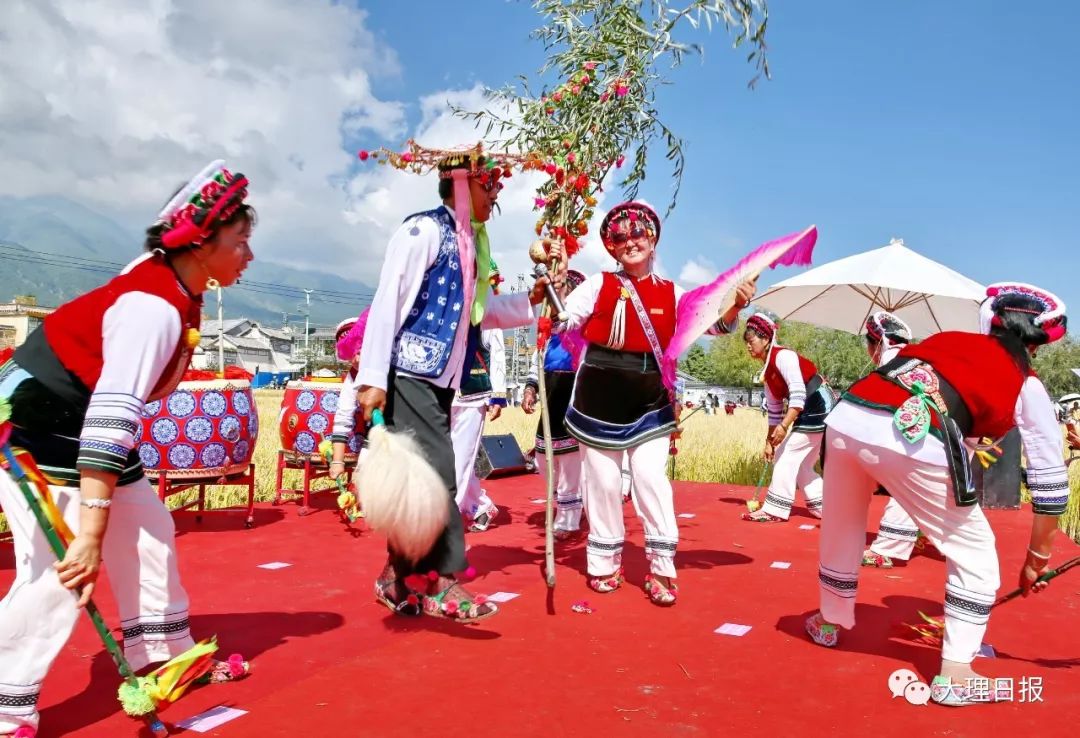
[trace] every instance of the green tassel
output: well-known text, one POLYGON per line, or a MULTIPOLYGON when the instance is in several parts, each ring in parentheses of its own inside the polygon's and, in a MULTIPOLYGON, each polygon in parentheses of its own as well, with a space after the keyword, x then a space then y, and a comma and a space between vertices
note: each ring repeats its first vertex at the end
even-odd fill
POLYGON ((147 692, 155 687, 156 681, 153 677, 137 677, 138 686, 134 686, 125 681, 118 689, 118 697, 124 711, 128 716, 138 717, 154 711, 156 706, 147 692))

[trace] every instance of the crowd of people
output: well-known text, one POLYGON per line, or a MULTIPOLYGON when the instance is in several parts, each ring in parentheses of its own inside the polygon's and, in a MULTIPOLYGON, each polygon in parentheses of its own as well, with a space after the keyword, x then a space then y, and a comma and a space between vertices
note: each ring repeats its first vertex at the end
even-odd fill
MULTIPOLYGON (((565 542, 587 526, 586 583, 599 594, 623 588, 624 504, 628 471, 633 509, 642 520, 649 573, 640 585, 651 602, 667 608, 678 603, 678 528, 666 463, 681 411, 661 377, 662 356, 678 325, 682 288, 654 271, 663 222, 655 210, 641 200, 617 204, 603 218, 598 235, 615 268, 589 276, 565 270, 566 254, 553 244, 548 255, 559 268, 524 292, 500 295, 486 230, 502 188, 501 169, 487 166, 483 155, 457 155, 439 163, 438 205, 406 219, 390 239, 373 303, 360 320, 340 326, 345 361, 352 361, 333 428, 332 476, 344 475, 344 439, 380 411, 390 429, 409 430, 446 489, 447 523, 427 554, 416 561, 391 548, 374 584, 375 599, 398 615, 475 622, 498 614, 497 605, 466 588, 466 528, 481 533, 495 521, 499 509, 479 485, 473 466, 485 419, 497 418, 506 391, 501 330, 531 324, 550 285, 565 298, 565 313, 552 324, 552 338, 525 388, 521 407, 549 415, 550 437, 537 430, 537 448, 555 453, 556 538, 565 542), (539 396, 541 371, 548 397, 539 396)), ((805 622, 812 641, 830 648, 853 626, 859 569, 907 558, 921 535, 946 557, 944 644, 932 699, 947 706, 975 703, 965 686, 1000 582, 993 534, 972 490, 968 438, 997 438, 1017 426, 1023 441, 1034 516, 1019 585, 1038 593, 1069 488, 1055 408, 1030 363, 1037 349, 1066 335, 1065 306, 1052 293, 1022 283, 999 283, 988 288, 978 333, 941 333, 917 342, 899 317, 879 312, 866 322, 867 353, 879 367, 838 397, 809 358, 783 346, 778 321, 759 311, 749 316, 741 337, 750 356, 762 363, 767 427, 761 450, 773 473, 762 509, 742 516, 747 522, 783 524, 800 489, 810 513, 820 518, 820 609, 805 622), (872 547, 863 550, 869 501, 879 488, 891 495, 872 547)), ((0 604, 0 736, 36 726, 40 685, 73 630, 79 608, 93 595, 103 558, 107 556, 128 660, 138 670, 191 648, 189 604, 177 567, 172 519, 144 477, 133 443, 143 405, 174 390, 196 345, 204 290, 235 283, 253 257, 248 242, 257 217, 246 199, 248 180, 215 161, 173 197, 146 234, 146 252, 112 281, 62 306, 0 368, 0 396, 11 408, 11 444, 30 453, 49 478, 52 496, 73 537, 58 563, 11 474, 0 474, 0 503, 16 538, 16 582, 0 604)), ((708 333, 735 334, 755 294, 755 280, 744 281, 708 333)), ((240 678, 244 672, 220 663, 212 671, 214 682, 240 678)))

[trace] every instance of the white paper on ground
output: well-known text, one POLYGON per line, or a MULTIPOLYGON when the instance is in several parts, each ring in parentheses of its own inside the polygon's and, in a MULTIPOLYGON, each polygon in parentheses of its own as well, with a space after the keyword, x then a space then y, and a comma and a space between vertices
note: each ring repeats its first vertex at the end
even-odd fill
POLYGON ((176 723, 176 727, 197 732, 204 733, 241 716, 247 714, 247 711, 223 706, 218 706, 199 714, 176 723))
POLYGON ((777 569, 789 569, 792 563, 783 561, 774 561, 770 566, 777 569))
POLYGON ((714 633, 739 637, 743 636, 751 630, 752 626, 730 623, 725 623, 714 631, 714 633))
POLYGON ((696 517, 696 514, 690 513, 681 513, 676 517, 690 519, 696 517))
POLYGON ((499 591, 487 596, 487 600, 499 603, 503 603, 519 597, 519 593, 503 592, 499 591))
POLYGON ((981 646, 979 652, 975 655, 978 657, 995 658, 996 654, 993 647, 989 644, 983 643, 981 646))
POLYGON ((273 570, 285 568, 291 566, 291 563, 281 562, 270 562, 262 565, 258 565, 258 568, 273 570))

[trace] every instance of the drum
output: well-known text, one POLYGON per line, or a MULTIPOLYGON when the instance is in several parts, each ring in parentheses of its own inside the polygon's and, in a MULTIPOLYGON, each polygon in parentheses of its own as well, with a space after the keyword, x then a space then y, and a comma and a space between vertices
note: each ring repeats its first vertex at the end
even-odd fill
POLYGON ((249 381, 239 379, 218 379, 214 380, 180 382, 175 391, 160 400, 147 403, 144 408, 142 426, 136 436, 136 446, 148 477, 156 478, 166 471, 169 478, 212 479, 246 472, 251 461, 258 435, 258 416, 249 381))
MULTIPOLYGON (((279 415, 280 448, 287 452, 320 460, 318 448, 323 440, 330 437, 343 381, 337 379, 330 381, 294 380, 287 383, 279 415)), ((362 434, 352 433, 347 444, 346 461, 354 461, 361 447, 363 439, 362 434)), ((354 427, 363 428, 363 422, 358 422, 354 427)))

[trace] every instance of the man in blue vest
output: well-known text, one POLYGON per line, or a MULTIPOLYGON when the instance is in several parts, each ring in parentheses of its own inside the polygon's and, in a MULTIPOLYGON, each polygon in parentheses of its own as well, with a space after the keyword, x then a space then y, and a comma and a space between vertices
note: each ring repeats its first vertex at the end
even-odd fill
POLYGON ((429 553, 413 565, 390 550, 388 563, 375 584, 376 599, 398 614, 417 615, 426 610, 467 623, 495 615, 496 605, 477 599, 458 582, 457 574, 467 569, 462 517, 455 502, 456 487, 455 460, 450 431, 451 404, 462 380, 468 377, 482 329, 518 327, 532 322, 531 306, 543 300, 547 278, 538 279, 530 293, 489 295, 490 250, 485 227, 498 198, 501 172, 477 149, 466 152, 450 152, 438 165, 440 207, 408 217, 390 240, 368 322, 357 375, 358 400, 368 420, 375 409, 382 409, 389 427, 410 431, 449 490, 450 522, 429 553), (427 592, 411 592, 404 579, 411 574, 429 575, 427 592))

